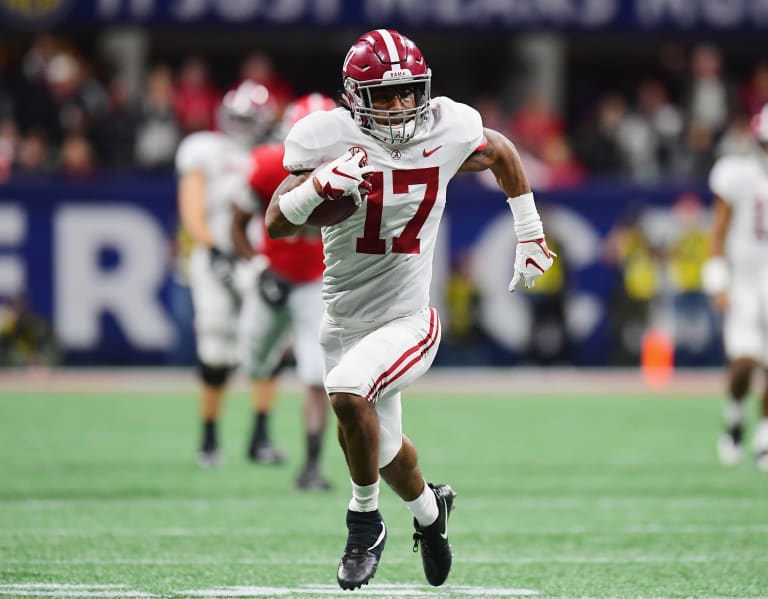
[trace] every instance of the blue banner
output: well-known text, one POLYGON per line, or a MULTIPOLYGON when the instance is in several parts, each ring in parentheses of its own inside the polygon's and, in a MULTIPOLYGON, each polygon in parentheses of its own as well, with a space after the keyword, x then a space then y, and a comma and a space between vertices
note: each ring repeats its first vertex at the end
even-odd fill
MULTIPOLYGON (((649 249, 645 258, 654 260, 648 298, 639 317, 641 327, 660 324, 682 345, 689 344, 691 364, 717 361, 716 333, 706 313, 706 301, 697 289, 697 271, 691 283, 675 282, 677 248, 706 236, 709 195, 703 187, 685 185, 650 188, 614 184, 594 185, 572 190, 536 194, 549 241, 559 252, 559 278, 531 290, 510 294, 506 289, 512 273, 515 244, 513 221, 501 192, 475 175, 459 177, 450 184, 445 220, 435 256, 432 301, 443 314, 445 333, 439 361, 446 363, 513 364, 525 358, 541 332, 537 323, 545 307, 556 320, 540 326, 557 326, 561 340, 557 359, 568 363, 593 364, 615 363, 614 347, 623 333, 613 325, 620 311, 616 293, 626 289, 626 265, 631 255, 607 257, 606 248, 619 225, 622 236, 643 235, 649 249), (706 322, 704 339, 701 321, 687 321, 700 308, 706 322), (678 305, 682 296, 698 305, 678 305)), ((47 318, 68 364, 148 364, 190 362, 193 357, 192 316, 188 292, 178 276, 175 242, 177 223, 174 180, 169 177, 79 182, 55 180, 10 182, 0 186, 0 307, 19 295, 26 297, 34 311, 47 318)), ((697 256, 683 256, 682 266, 703 258, 700 243, 697 256)))
POLYGON ((0 187, 0 300, 7 300, 24 295, 34 311, 48 319, 67 360, 73 363, 150 363, 163 357, 175 343, 177 331, 168 309, 168 297, 171 286, 172 244, 176 219, 174 211, 175 183, 171 178, 80 183, 64 181, 10 182, 0 187))
POLYGON ((606 29, 648 31, 661 29, 680 30, 754 30, 768 27, 768 0, 81 0, 51 0, 47 2, 32 0, 16 0, 12 2, 0 2, 0 22, 7 26, 24 29, 42 29, 57 26, 95 26, 113 24, 140 24, 150 26, 261 26, 352 27, 365 30, 382 26, 404 28, 413 27, 442 28, 582 30, 587 31, 606 29))

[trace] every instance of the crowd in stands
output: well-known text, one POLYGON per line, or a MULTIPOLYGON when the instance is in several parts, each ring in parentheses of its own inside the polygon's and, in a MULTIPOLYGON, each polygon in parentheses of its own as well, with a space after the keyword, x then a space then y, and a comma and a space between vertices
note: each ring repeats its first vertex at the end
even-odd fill
POLYGON ((579 183, 586 177, 620 178, 641 183, 651 183, 666 179, 704 179, 715 161, 721 155, 749 152, 753 144, 750 126, 751 119, 768 100, 768 60, 758 60, 748 66, 749 74, 743 78, 729 77, 723 56, 716 46, 702 44, 692 48, 679 58, 677 69, 658 68, 658 72, 639 79, 631 92, 603 89, 593 96, 590 105, 576 114, 563 115, 553 110, 544 97, 532 95, 516 110, 508 115, 499 113, 489 97, 478 102, 488 121, 510 135, 524 155, 528 172, 538 188, 561 188, 579 183))
MULTIPOLYGON (((619 177, 639 182, 652 182, 667 178, 703 178, 716 158, 722 154, 748 151, 750 144, 750 118, 768 99, 768 61, 754 61, 743 78, 730 77, 723 56, 715 46, 703 44, 682 51, 677 72, 660 70, 637 82, 633 91, 599 89, 587 109, 557 111, 545 96, 533 92, 516 107, 505 107, 500 97, 488 93, 472 99, 488 126, 504 131, 519 147, 535 188, 554 189, 578 185, 588 177, 619 177)), ((164 62, 149 67, 141 93, 131 93, 120 75, 97 76, 94 62, 65 39, 46 34, 33 39, 28 48, 16 55, 0 51, 0 178, 54 173, 79 179, 103 172, 170 171, 178 142, 189 132, 215 127, 215 109, 224 90, 211 77, 212 66, 203 57, 191 55, 174 68, 164 62)), ((295 95, 291 79, 277 74, 267 53, 254 53, 241 60, 239 79, 253 79, 266 85, 282 105, 295 95)))
MULTIPOLYGON (((175 70, 165 62, 150 67, 140 93, 131 94, 124 79, 117 75, 103 79, 95 76, 93 63, 65 40, 42 34, 16 62, 0 51, 0 181, 12 175, 26 176, 55 173, 74 178, 86 178, 101 173, 171 171, 177 146, 184 136, 195 131, 215 128, 215 111, 224 92, 212 80, 208 63, 202 57, 190 56, 175 70)), ((246 57, 241 64, 240 79, 253 79, 267 86, 282 106, 294 96, 291 85, 273 72, 271 60, 266 54, 258 53, 246 57)))

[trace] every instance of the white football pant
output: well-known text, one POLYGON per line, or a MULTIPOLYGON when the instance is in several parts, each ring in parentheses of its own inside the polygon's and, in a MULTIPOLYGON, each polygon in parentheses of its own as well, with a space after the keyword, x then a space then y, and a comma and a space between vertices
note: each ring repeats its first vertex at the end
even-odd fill
POLYGON ((318 339, 319 330, 324 311, 324 305, 321 294, 322 281, 295 285, 290 292, 284 306, 276 307, 265 301, 256 289, 246 295, 242 310, 242 362, 250 379, 260 379, 268 377, 278 365, 288 345, 292 345, 296 361, 298 378, 304 385, 323 387, 323 365, 322 352, 318 339))
POLYGON ((214 367, 232 367, 238 363, 238 342, 239 296, 233 288, 227 286, 214 273, 211 267, 208 250, 201 247, 194 247, 189 258, 189 275, 194 311, 194 324, 198 359, 204 364, 214 367))
POLYGON ((380 436, 379 469, 389 464, 399 451, 402 444, 402 426, 400 392, 426 373, 434 360, 441 338, 441 328, 437 311, 433 308, 427 308, 416 314, 397 319, 381 326, 336 319, 331 319, 326 313, 321 326, 320 339, 324 352, 326 376, 325 386, 328 393, 343 392, 359 395, 374 403, 379 418, 380 436))
POLYGON ((768 364, 768 267, 759 271, 747 273, 735 273, 731 284, 728 290, 729 304, 724 316, 724 342, 726 355, 731 360, 738 358, 750 357, 764 364, 768 364))

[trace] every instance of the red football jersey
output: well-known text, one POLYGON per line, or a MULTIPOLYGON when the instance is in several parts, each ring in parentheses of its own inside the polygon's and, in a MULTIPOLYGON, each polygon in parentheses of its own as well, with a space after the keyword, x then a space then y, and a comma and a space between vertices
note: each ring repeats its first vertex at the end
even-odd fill
MULTIPOLYGON (((318 280, 322 277, 324 266, 323 247, 319 229, 309 234, 309 230, 286 238, 272 239, 264 230, 262 252, 269 260, 271 269, 277 274, 294 283, 304 283, 318 280)), ((250 185, 263 201, 263 210, 265 210, 275 190, 289 173, 282 166, 284 150, 282 144, 264 144, 253 149, 252 154, 250 185)))

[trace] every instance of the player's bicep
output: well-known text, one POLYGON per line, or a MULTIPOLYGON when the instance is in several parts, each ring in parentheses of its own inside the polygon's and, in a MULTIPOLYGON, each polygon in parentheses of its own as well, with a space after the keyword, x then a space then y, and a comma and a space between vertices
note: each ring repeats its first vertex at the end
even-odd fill
POLYGON ((244 209, 236 203, 232 205, 232 219, 230 233, 233 244, 237 254, 246 259, 250 259, 253 255, 253 249, 248 238, 247 231, 249 223, 253 213, 244 209))
POLYGON ((484 133, 487 142, 485 146, 470 156, 460 168, 458 172, 473 172, 490 169, 495 176, 500 188, 510 197, 515 197, 530 192, 531 189, 518 152, 513 143, 502 134, 494 130, 485 128, 484 133))
MULTIPOLYGON (((474 151, 464 162, 460 167, 458 173, 469 172, 477 172, 489 169, 495 158, 495 148, 486 135, 486 143, 474 151)), ((485 129, 486 134, 490 129, 485 129)))

